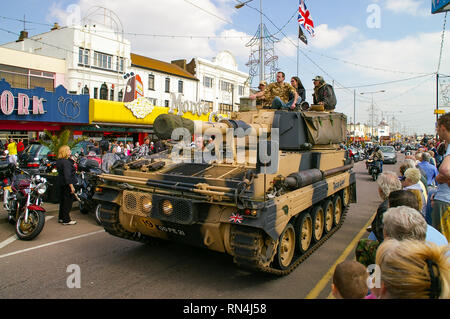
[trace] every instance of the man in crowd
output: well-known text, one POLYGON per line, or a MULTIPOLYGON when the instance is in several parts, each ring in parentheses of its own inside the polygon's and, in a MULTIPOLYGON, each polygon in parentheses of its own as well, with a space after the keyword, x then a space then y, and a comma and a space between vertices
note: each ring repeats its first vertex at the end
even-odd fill
POLYGON ((276 82, 269 84, 265 90, 252 95, 250 95, 250 99, 257 99, 263 97, 268 104, 271 103, 272 108, 279 109, 289 109, 294 110, 298 99, 298 95, 295 89, 288 83, 284 82, 285 78, 285 74, 281 71, 277 73, 276 82), (290 97, 293 96, 293 98, 290 97))
POLYGON ((436 167, 430 163, 431 156, 428 152, 424 152, 421 157, 421 161, 418 165, 419 169, 420 168, 424 171, 427 178, 427 186, 434 186, 435 184, 435 179, 439 172, 438 171, 436 167))
POLYGON ((450 147, 448 147, 448 143, 450 142, 450 112, 443 115, 438 119, 437 126, 437 132, 440 138, 447 144, 447 149, 442 162, 439 168, 439 173, 436 178, 438 185, 437 191, 433 198, 431 218, 432 226, 446 236, 447 240, 450 240, 450 166, 450 147))
POLYGON ((144 140, 144 144, 141 145, 137 154, 138 159, 139 158, 144 156, 149 155, 150 147, 150 138, 148 137, 147 136, 144 140))
POLYGON ((17 145, 13 139, 11 138, 7 147, 7 149, 9 153, 9 162, 12 163, 16 164, 17 162, 17 145))
POLYGON ((316 76, 313 80, 314 85, 313 104, 318 105, 323 105, 326 111, 334 111, 336 104, 336 98, 333 87, 325 82, 322 76, 316 76))

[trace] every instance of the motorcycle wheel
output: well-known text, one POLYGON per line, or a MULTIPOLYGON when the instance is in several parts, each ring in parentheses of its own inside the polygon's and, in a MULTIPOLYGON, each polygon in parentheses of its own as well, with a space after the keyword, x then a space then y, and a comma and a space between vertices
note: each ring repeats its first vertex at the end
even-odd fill
POLYGON ((44 226, 45 222, 45 215, 43 212, 30 210, 28 213, 28 221, 24 221, 25 211, 21 213, 16 223, 15 231, 18 238, 22 240, 31 240, 35 238, 42 230, 44 226))
POLYGON ((98 225, 102 225, 100 218, 100 210, 101 204, 97 204, 94 211, 94 216, 96 221, 98 225))
POLYGON ((378 177, 378 173, 377 172, 373 172, 372 175, 373 182, 374 181, 376 181, 378 177))
POLYGON ((83 202, 81 201, 79 204, 79 209, 82 214, 88 214, 89 212, 89 210, 83 202))

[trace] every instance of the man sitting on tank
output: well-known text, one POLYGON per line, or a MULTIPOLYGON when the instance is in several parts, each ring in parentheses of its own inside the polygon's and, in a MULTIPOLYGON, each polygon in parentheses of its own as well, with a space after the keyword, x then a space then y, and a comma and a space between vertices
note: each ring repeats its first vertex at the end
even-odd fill
POLYGON ((334 111, 336 104, 336 98, 333 87, 325 82, 322 76, 316 76, 313 80, 314 85, 313 104, 318 105, 323 105, 325 111, 334 111))
POLYGON ((298 94, 293 86, 288 83, 284 82, 285 78, 284 72, 278 71, 277 74, 277 81, 268 85, 264 90, 252 95, 250 95, 250 99, 257 99, 263 97, 267 103, 271 103, 271 109, 287 109, 294 110, 298 99, 298 94))

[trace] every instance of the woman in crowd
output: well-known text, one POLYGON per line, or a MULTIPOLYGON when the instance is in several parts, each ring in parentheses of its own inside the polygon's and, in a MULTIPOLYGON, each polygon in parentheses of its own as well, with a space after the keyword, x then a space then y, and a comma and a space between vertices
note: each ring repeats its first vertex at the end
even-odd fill
POLYGON ((449 246, 438 246, 434 244, 416 240, 405 240, 399 241, 394 239, 390 239, 383 242, 377 250, 376 259, 376 264, 380 267, 381 285, 380 290, 374 290, 379 299, 450 299, 450 262, 446 255, 449 250, 449 246))
MULTIPOLYGON (((301 104, 305 101, 306 97, 306 91, 301 81, 298 77, 295 76, 291 78, 291 84, 296 90, 299 96, 297 100, 296 107, 297 109, 301 109, 301 104)), ((307 109, 309 105, 305 105, 305 109, 307 109)))
POLYGON ((73 200, 75 191, 74 186, 76 179, 75 175, 76 171, 73 161, 69 159, 71 152, 69 146, 65 145, 59 148, 58 153, 58 159, 55 164, 58 172, 58 182, 60 194, 59 221, 61 223, 64 225, 72 225, 76 224, 76 220, 71 220, 70 216, 70 212, 72 208, 73 200))

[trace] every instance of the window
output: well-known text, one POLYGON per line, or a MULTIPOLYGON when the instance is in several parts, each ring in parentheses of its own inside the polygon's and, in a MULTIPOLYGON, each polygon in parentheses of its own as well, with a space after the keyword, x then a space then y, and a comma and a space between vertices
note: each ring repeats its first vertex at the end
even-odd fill
POLYGON ((233 109, 232 105, 228 104, 220 103, 219 106, 219 113, 223 113, 232 112, 233 110, 233 109))
POLYGON ((165 100, 164 103, 165 103, 165 107, 169 107, 169 100, 165 100))
POLYGON ((152 105, 156 106, 157 102, 157 99, 155 98, 148 98, 148 99, 152 105))
POLYGON ((232 83, 224 81, 221 80, 220 83, 220 89, 223 91, 231 92, 229 91, 231 91, 233 86, 232 83))
POLYGON ((118 93, 118 101, 122 102, 123 100, 123 90, 120 90, 118 93))
POLYGON ((154 90, 155 88, 154 89, 155 82, 155 78, 153 74, 149 74, 148 79, 148 89, 150 90, 154 90))
POLYGON ((114 89, 111 89, 110 92, 110 100, 109 98, 110 101, 114 101, 114 89))
POLYGON ((203 78, 203 83, 204 87, 212 88, 213 86, 213 78, 205 76, 203 78))
POLYGON ((183 93, 183 82, 184 81, 180 80, 178 82, 178 93, 183 93))
POLYGON ((166 78, 165 81, 165 92, 168 93, 170 92, 170 78, 166 78))
POLYGON ((208 106, 209 111, 207 112, 213 112, 213 103, 212 101, 208 101, 202 100, 202 101, 205 105, 209 105, 208 106))
POLYGON ((84 94, 89 94, 89 87, 88 89, 87 85, 85 85, 84 88, 83 88, 81 93, 84 94))
POLYGON ((99 52, 95 51, 94 54, 94 61, 93 65, 96 67, 100 68, 112 70, 112 56, 99 52))
POLYGON ((92 98, 97 99, 98 99, 98 89, 96 86, 94 89, 94 97, 92 98))
POLYGON ((43 87, 47 91, 54 92, 54 82, 55 74, 50 72, 45 72, 37 70, 30 70, 30 69, 0 64, 0 79, 3 78, 14 88, 31 89, 37 87, 43 87))
POLYGON ((124 58, 120 57, 117 57, 116 62, 116 69, 117 71, 122 72, 124 71, 124 58))
POLYGON ((240 96, 244 95, 244 86, 239 85, 238 88, 238 93, 240 96))
POLYGON ((108 88, 106 84, 107 83, 103 83, 101 86, 100 91, 100 99, 105 100, 107 100, 108 94, 108 88))
POLYGON ((85 49, 80 47, 79 50, 79 64, 85 65, 89 65, 89 59, 90 51, 89 49, 85 49))

